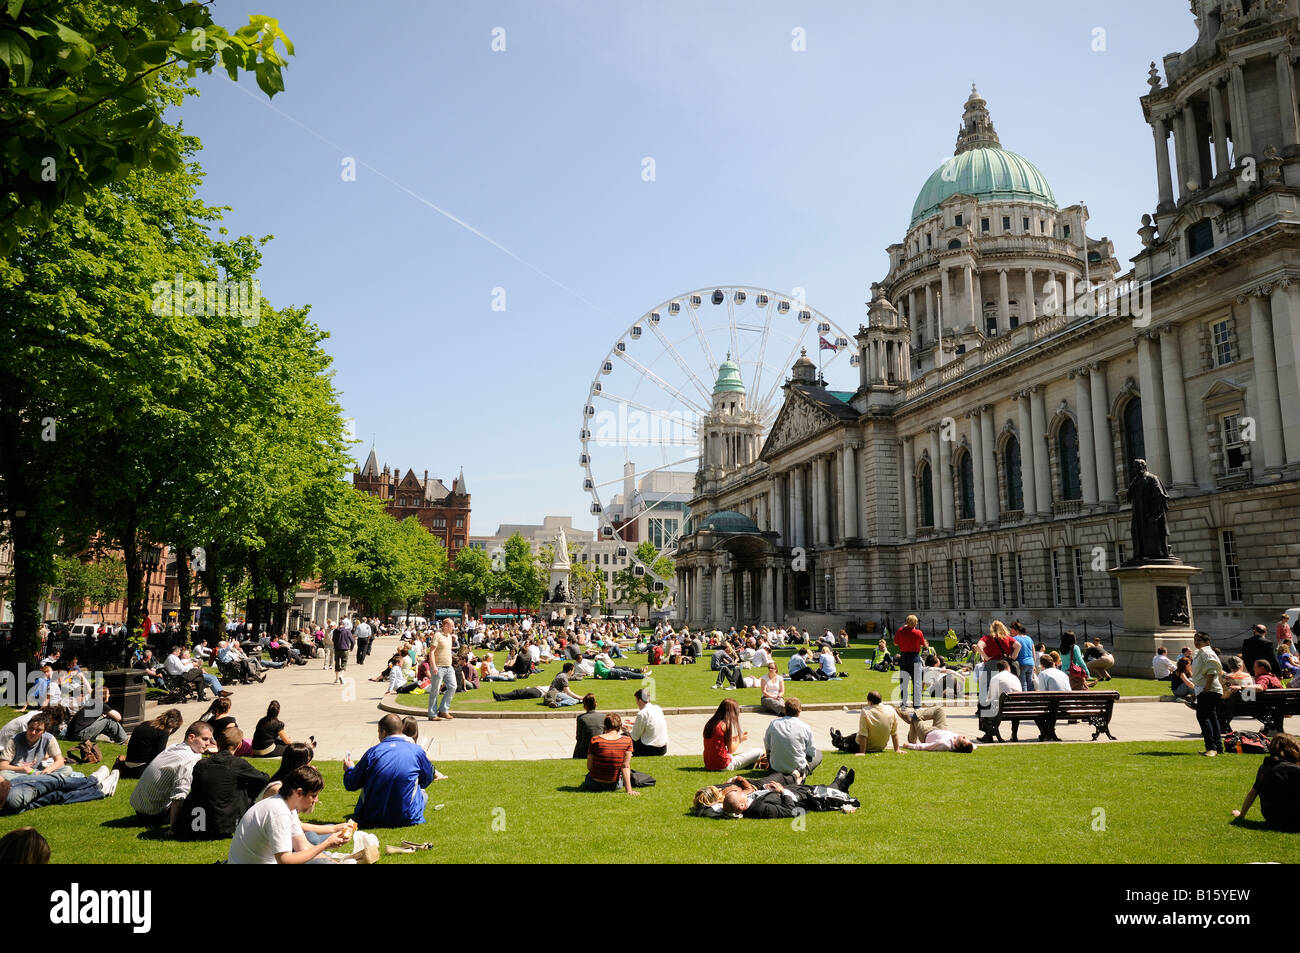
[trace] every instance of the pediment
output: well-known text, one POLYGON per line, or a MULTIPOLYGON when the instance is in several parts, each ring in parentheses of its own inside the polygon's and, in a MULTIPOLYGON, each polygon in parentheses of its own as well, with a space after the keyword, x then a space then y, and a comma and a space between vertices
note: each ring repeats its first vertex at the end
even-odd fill
POLYGON ((818 407, 791 387, 759 457, 764 460, 829 428, 839 422, 829 412, 818 407))
POLYGON ((1214 382, 1202 397, 1203 402, 1225 399, 1239 399, 1244 398, 1245 390, 1228 380, 1220 379, 1214 382))

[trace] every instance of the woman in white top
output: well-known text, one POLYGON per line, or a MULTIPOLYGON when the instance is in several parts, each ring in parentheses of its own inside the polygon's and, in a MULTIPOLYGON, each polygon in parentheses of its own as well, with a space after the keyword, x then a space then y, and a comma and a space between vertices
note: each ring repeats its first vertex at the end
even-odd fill
POLYGON ((770 712, 778 717, 782 717, 785 713, 784 682, 776 662, 772 661, 767 664, 767 674, 760 680, 761 698, 761 707, 766 711, 770 712))
POLYGON ((1195 709, 1205 745, 1204 755, 1211 757, 1223 752, 1218 710, 1222 700, 1223 691, 1222 678, 1223 668, 1217 655, 1211 647, 1209 634, 1199 630, 1194 637, 1195 651, 1192 663, 1191 679, 1196 691, 1195 709))

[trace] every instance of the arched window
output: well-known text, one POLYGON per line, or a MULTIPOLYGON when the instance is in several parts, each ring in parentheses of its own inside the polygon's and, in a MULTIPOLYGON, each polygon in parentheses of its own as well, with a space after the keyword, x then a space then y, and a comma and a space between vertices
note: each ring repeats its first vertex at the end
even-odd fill
POLYGON ((1021 479, 1021 457, 1018 437, 1010 436, 1004 447, 1003 460, 1006 489, 1006 508, 1010 511, 1016 511, 1023 510, 1023 495, 1021 479))
POLYGON ((972 457, 969 452, 963 452, 960 456, 958 469, 959 477, 959 494, 960 508, 959 519, 968 520, 975 518, 975 512, 973 478, 973 466, 972 457))
POLYGON ((920 525, 924 527, 934 527, 933 485, 931 469, 927 461, 921 464, 919 483, 920 491, 919 509, 920 517, 920 525))
POLYGON ((1145 458, 1141 398, 1134 398, 1127 403, 1122 414, 1123 427, 1122 435, 1125 471, 1127 475, 1126 484, 1130 484, 1136 475, 1133 465, 1133 460, 1145 458))
POLYGON ((949 250, 953 250, 961 248, 961 242, 957 239, 953 239, 949 241, 947 246, 949 250))
POLYGON ((1079 466, 1079 447, 1077 429, 1073 421, 1068 419, 1060 427, 1058 433, 1058 451, 1060 468, 1061 500, 1081 500, 1081 488, 1079 466))

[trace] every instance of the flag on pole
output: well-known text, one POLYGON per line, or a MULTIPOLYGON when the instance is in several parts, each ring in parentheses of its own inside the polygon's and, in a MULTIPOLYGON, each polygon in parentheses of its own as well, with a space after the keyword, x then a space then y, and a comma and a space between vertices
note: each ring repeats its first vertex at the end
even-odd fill
POLYGON ((824 336, 819 338, 819 350, 831 350, 834 352, 838 352, 840 346, 828 341, 824 336))

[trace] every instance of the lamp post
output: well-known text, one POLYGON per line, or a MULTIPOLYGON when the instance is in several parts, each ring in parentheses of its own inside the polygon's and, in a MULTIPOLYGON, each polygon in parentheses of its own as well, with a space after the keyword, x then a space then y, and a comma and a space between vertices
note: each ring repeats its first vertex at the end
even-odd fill
POLYGON ((833 610, 833 602, 831 592, 832 576, 828 569, 824 576, 824 603, 827 611, 833 610))

